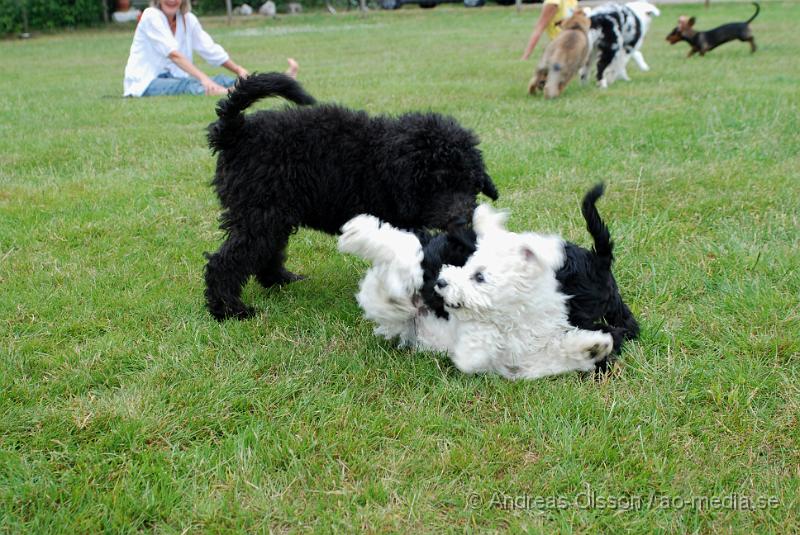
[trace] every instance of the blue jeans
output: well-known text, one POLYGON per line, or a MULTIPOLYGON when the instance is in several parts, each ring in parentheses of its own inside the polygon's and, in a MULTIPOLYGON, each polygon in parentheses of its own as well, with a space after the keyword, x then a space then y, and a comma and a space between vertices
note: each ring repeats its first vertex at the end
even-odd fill
MULTIPOLYGON (((173 76, 169 73, 165 71, 152 81, 145 91, 142 96, 185 95, 183 94, 200 95, 205 95, 205 90, 201 83, 193 77, 179 78, 173 76)), ((227 88, 231 87, 235 84, 235 80, 225 75, 217 75, 212 77, 213 81, 222 86, 227 88)))

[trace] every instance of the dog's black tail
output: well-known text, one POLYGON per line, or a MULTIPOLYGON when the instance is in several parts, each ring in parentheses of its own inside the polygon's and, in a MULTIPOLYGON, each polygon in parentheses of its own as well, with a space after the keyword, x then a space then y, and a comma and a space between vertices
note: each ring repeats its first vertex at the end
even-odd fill
POLYGON ((595 205, 598 199, 603 195, 605 186, 602 182, 596 185, 584 196, 582 204, 582 213, 587 225, 587 229, 594 241, 594 251, 599 258, 604 261, 602 266, 609 271, 613 260, 613 243, 610 238, 610 234, 608 229, 599 214, 595 205))
MULTIPOLYGON (((601 262, 601 266, 610 272, 613 259, 613 245, 608 228, 600 216, 595 205, 597 201, 604 193, 604 183, 598 183, 584 197, 582 205, 582 213, 587 225, 587 229, 594 239, 594 251, 601 262)), ((623 301, 621 296, 617 290, 607 306, 604 318, 608 325, 612 327, 614 342, 615 352, 619 351, 622 340, 627 340, 637 338, 639 334, 639 325, 628 306, 623 301)))
POLYGON ((746 24, 748 24, 754 20, 758 15, 760 11, 760 7, 758 3, 754 2, 753 1, 753 5, 757 8, 755 12, 751 18, 746 21, 746 24))
POLYGON ((315 99, 307 93, 296 80, 282 73, 273 72, 258 74, 254 73, 246 78, 240 78, 237 82, 233 91, 225 98, 219 101, 215 110, 220 119, 210 125, 208 137, 211 148, 215 151, 225 148, 225 140, 235 139, 235 134, 244 122, 242 112, 255 102, 263 98, 278 96, 299 105, 312 105, 316 103, 315 99))

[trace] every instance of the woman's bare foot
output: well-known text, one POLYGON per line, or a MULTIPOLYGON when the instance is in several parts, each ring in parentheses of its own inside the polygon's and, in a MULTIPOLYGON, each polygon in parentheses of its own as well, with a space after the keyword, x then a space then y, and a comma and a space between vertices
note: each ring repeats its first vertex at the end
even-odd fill
POLYGON ((289 67, 285 73, 292 78, 296 79, 299 68, 299 64, 292 58, 287 58, 287 63, 288 61, 289 67))

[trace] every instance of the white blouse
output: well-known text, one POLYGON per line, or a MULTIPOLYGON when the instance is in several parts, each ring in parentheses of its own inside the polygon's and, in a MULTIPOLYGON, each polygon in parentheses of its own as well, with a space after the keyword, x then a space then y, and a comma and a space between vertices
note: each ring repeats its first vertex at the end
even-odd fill
POLYGON ((168 58, 171 52, 178 51, 192 61, 192 52, 197 51, 211 66, 219 66, 228 60, 230 55, 203 30, 197 17, 190 12, 185 14, 177 13, 176 33, 172 35, 166 15, 159 9, 151 7, 145 9, 135 31, 125 72, 124 83, 124 96, 141 96, 152 81, 162 73, 168 72, 175 77, 184 78, 190 76, 168 58))

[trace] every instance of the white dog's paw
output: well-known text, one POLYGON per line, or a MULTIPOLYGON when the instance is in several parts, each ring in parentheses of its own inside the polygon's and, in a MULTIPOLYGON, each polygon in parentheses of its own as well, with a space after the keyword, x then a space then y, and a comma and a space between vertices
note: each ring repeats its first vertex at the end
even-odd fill
POLYGON ((381 225, 380 220, 375 216, 368 214, 362 214, 352 218, 343 225, 340 230, 341 230, 342 234, 368 232, 379 229, 381 225))
POLYGON ((604 78, 599 81, 598 82, 598 87, 602 89, 607 89, 608 85, 608 81, 604 78))
POLYGON ((360 252, 362 247, 374 237, 380 229, 381 223, 379 219, 371 215, 366 214, 362 214, 351 219, 341 227, 341 235, 338 241, 338 247, 339 251, 347 253, 356 254, 360 252))
POLYGON ((582 351, 583 358, 589 361, 593 364, 602 360, 610 355, 613 350, 613 339, 611 335, 607 333, 603 333, 599 331, 595 331, 594 336, 589 338, 586 342, 582 351))
POLYGON ((473 226, 477 234, 481 236, 498 231, 504 231, 506 222, 509 216, 508 211, 496 210, 487 204, 480 204, 475 210, 473 214, 473 226))
POLYGON ((584 371, 591 371, 597 363, 610 355, 613 350, 613 339, 610 334, 599 331, 590 331, 579 329, 567 333, 563 348, 565 352, 565 356, 574 363, 574 369, 584 371))

